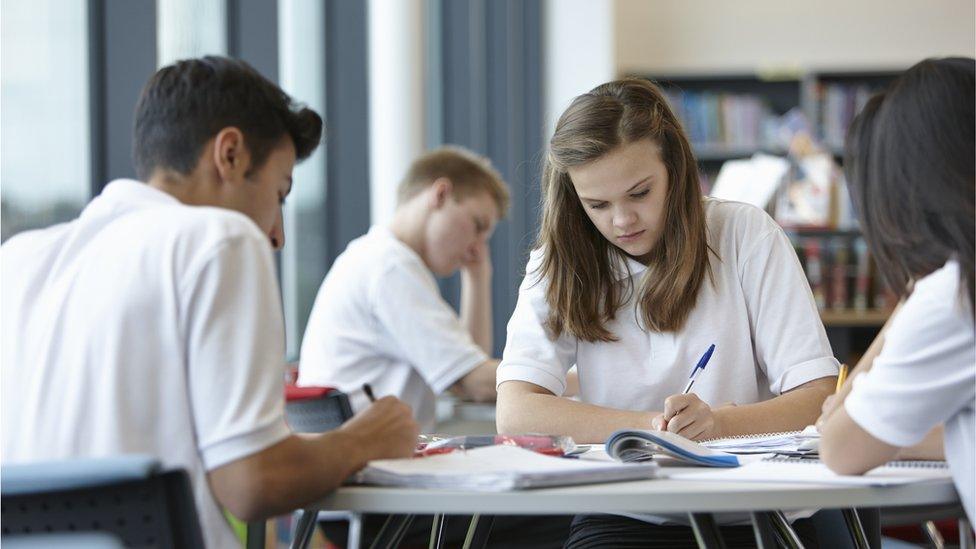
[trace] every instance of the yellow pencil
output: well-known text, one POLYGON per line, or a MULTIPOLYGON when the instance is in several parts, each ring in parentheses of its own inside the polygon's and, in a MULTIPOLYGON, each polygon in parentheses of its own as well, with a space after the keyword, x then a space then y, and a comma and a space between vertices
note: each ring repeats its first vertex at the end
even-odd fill
POLYGON ((839 392, 845 381, 848 373, 849 368, 847 364, 841 364, 836 384, 835 393, 839 392))

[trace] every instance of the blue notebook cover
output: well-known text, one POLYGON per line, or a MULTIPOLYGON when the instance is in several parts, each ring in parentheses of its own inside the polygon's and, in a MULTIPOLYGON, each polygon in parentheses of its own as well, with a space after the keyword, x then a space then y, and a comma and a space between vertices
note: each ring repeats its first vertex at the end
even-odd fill
POLYGON ((736 455, 708 448, 696 442, 666 431, 634 430, 617 430, 606 440, 606 452, 614 459, 625 462, 650 460, 654 454, 663 454, 693 464, 714 467, 737 467, 741 463, 736 455))

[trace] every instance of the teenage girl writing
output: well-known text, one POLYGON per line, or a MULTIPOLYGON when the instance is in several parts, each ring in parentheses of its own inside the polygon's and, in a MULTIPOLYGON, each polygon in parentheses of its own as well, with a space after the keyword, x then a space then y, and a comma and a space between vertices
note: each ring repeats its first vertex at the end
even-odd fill
POLYGON ((974 336, 974 249, 976 245, 976 170, 974 128, 976 124, 976 62, 971 58, 925 60, 905 72, 885 94, 874 97, 853 123, 847 140, 845 167, 858 218, 879 270, 891 288, 898 289, 905 300, 886 327, 879 354, 862 366, 844 390, 824 406, 824 416, 820 419, 822 459, 836 472, 859 474, 897 457, 947 459, 968 518, 974 520, 976 404, 976 340, 974 336))

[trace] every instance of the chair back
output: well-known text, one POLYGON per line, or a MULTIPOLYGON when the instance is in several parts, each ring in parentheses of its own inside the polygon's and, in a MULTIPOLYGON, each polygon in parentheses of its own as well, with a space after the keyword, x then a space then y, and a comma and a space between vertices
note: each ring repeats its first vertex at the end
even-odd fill
POLYGON ((322 433, 336 428, 353 416, 353 413, 347 395, 339 390, 329 387, 300 387, 290 384, 286 384, 286 420, 293 431, 304 433, 322 433))
POLYGON ((189 478, 184 470, 162 471, 158 461, 149 456, 120 456, 111 458, 79 459, 26 464, 4 465, 0 471, 0 495, 2 499, 2 538, 30 536, 35 534, 105 532, 119 538, 126 547, 183 548, 203 548, 203 540, 189 478))

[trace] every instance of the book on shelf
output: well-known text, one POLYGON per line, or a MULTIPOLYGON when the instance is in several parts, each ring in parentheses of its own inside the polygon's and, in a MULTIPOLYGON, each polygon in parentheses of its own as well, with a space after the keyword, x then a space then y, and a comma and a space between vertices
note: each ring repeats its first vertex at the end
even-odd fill
POLYGON ((755 94, 732 93, 717 91, 677 91, 672 89, 666 92, 671 106, 682 121, 691 143, 695 147, 740 150, 749 150, 771 145, 774 140, 772 131, 775 127, 777 118, 763 97, 755 94))
POLYGON ((821 252, 822 247, 820 238, 809 237, 805 239, 803 246, 804 258, 804 268, 813 294, 814 300, 818 309, 824 309, 827 304, 821 252))
POLYGON ((839 238, 830 239, 832 249, 830 269, 830 298, 829 303, 831 308, 838 310, 843 310, 849 308, 848 295, 848 249, 849 243, 839 238))
POLYGON ((820 133, 819 138, 830 147, 836 150, 842 148, 846 135, 847 129, 855 116, 859 113, 876 90, 876 88, 861 82, 847 83, 839 82, 819 83, 816 91, 819 108, 819 123, 820 133))
POLYGON ((854 241, 855 273, 855 279, 853 301, 852 305, 854 310, 862 312, 867 310, 871 276, 871 263, 867 244, 864 238, 859 238, 854 241))
POLYGON ((828 230, 822 234, 805 235, 801 232, 791 234, 796 252, 809 282, 817 306, 820 310, 841 312, 850 311, 865 313, 872 310, 885 310, 893 306, 893 297, 877 275, 873 260, 863 236, 854 233, 844 232, 832 235, 828 230))

